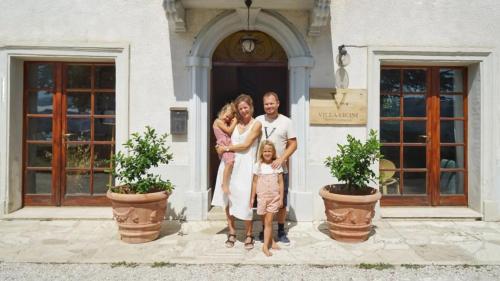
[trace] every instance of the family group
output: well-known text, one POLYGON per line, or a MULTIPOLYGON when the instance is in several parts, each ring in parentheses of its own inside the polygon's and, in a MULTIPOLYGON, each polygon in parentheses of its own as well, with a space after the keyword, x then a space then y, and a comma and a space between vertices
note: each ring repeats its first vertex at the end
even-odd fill
POLYGON ((273 238, 272 225, 274 216, 276 213, 278 225, 277 240, 282 243, 286 244, 290 242, 284 227, 286 214, 288 187, 288 160, 297 148, 296 136, 290 119, 278 112, 280 106, 278 95, 273 92, 268 92, 263 95, 264 114, 255 118, 253 116, 254 110, 252 97, 243 93, 232 102, 227 104, 222 108, 213 124, 213 129, 217 142, 216 149, 221 161, 218 170, 212 205, 224 207, 228 224, 226 247, 233 247, 236 241, 235 218, 245 221, 246 237, 244 243, 245 249, 250 250, 254 248, 253 225, 253 210, 256 202, 257 214, 262 216, 263 231, 259 233, 259 239, 263 242, 262 251, 268 256, 272 255, 269 249, 278 250, 279 246, 273 238))

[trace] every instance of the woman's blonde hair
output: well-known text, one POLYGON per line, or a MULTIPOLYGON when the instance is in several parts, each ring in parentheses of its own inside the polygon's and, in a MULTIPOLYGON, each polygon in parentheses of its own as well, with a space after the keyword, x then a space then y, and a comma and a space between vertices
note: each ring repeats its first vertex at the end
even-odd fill
POLYGON ((275 146, 273 142, 268 140, 265 140, 261 142, 259 149, 259 157, 258 157, 260 162, 264 162, 263 155, 263 151, 265 146, 267 145, 271 147, 272 147, 273 153, 272 158, 271 158, 273 161, 277 159, 276 150, 275 146))
POLYGON ((234 116, 237 112, 235 105, 233 102, 229 102, 224 105, 218 113, 218 115, 217 115, 219 119, 221 118, 223 114, 227 111, 231 111, 234 116))
POLYGON ((235 99, 234 104, 236 108, 236 112, 238 120, 241 120, 242 118, 240 114, 238 109, 238 105, 242 102, 244 102, 248 104, 250 108, 251 115, 253 116, 254 109, 253 104, 253 100, 251 97, 251 96, 245 94, 241 94, 235 99))

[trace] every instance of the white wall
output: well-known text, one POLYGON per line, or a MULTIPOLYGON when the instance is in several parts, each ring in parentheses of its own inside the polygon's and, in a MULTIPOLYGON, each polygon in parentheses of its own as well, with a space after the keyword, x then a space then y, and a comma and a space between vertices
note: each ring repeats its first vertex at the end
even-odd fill
MULTIPOLYGON (((169 107, 189 107, 189 83, 185 60, 197 34, 205 25, 223 10, 207 9, 186 9, 187 32, 177 34, 169 26, 161 0, 147 1, 140 0, 76 1, 52 0, 2 0, 0 4, 0 50, 4 45, 27 46, 40 45, 63 46, 118 44, 129 45, 129 73, 120 79, 128 79, 129 103, 128 126, 122 127, 131 132, 141 130, 145 124, 155 127, 162 132, 169 132, 169 107)), ((373 71, 369 64, 369 47, 409 47, 428 50, 448 48, 455 50, 462 48, 488 48, 493 50, 494 68, 493 78, 500 72, 497 52, 500 44, 500 5, 496 0, 468 1, 464 0, 446 1, 431 0, 409 1, 381 0, 338 0, 331 3, 331 24, 323 28, 320 37, 310 37, 306 35, 309 15, 307 11, 278 11, 299 30, 307 42, 315 61, 311 74, 310 87, 334 87, 334 74, 337 69, 334 60, 339 44, 353 44, 367 47, 347 49, 351 56, 351 63, 348 67, 351 88, 368 88, 369 78, 373 71)), ((310 126, 307 141, 308 146, 307 189, 314 194, 314 219, 324 218, 323 205, 317 193, 320 187, 333 181, 323 163, 326 157, 335 153, 337 143, 345 142, 345 135, 349 133, 362 138, 367 134, 366 126, 310 126)), ((171 143, 174 160, 167 168, 160 167, 161 173, 172 180, 177 189, 169 201, 175 212, 180 212, 184 206, 183 190, 191 184, 187 171, 190 164, 187 137, 171 137, 171 143)), ((494 151, 493 168, 498 176, 486 186, 482 186, 483 200, 500 201, 500 148, 498 125, 490 140, 481 143, 490 151, 494 151)), ((491 91, 499 93, 499 82, 491 82, 491 91)), ((500 210, 490 203, 491 214, 500 216, 500 210)), ((500 115, 496 112, 490 119, 500 125, 500 115)), ((0 186, 0 201, 6 193, 6 186, 0 186)), ((369 122, 378 123, 378 116, 371 114, 369 122)), ((5 79, 7 73, 0 68, 0 78, 5 79)), ((498 105, 499 98, 492 94, 494 104, 498 105)), ((379 107, 378 103, 368 107, 379 107)))

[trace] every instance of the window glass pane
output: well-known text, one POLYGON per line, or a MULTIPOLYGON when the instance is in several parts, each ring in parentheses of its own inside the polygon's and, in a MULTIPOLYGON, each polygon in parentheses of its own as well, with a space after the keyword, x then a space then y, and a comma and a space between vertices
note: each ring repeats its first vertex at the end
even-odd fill
POLYGON ((381 183, 380 183, 383 195, 393 195, 398 194, 400 193, 399 189, 400 181, 400 173, 397 171, 380 171, 381 183))
POLYGON ((404 172, 404 176, 403 193, 405 195, 425 195, 426 193, 426 173, 424 172, 404 172))
POLYGON ((441 146, 440 151, 441 159, 440 166, 442 168, 463 168, 464 166, 464 160, 465 156, 464 153, 464 147, 462 146, 441 146))
POLYGON ((400 126, 399 121, 380 121, 380 141, 384 143, 389 143, 400 142, 400 126))
POLYGON ((114 93, 110 94, 99 93, 97 94, 96 94, 94 99, 95 101, 95 114, 98 115, 114 115, 115 113, 115 95, 114 93))
POLYGON ((462 172, 442 172, 440 178, 440 193, 449 195, 464 194, 464 173, 462 172))
POLYGON ((28 166, 31 167, 51 167, 52 159, 52 145, 50 144, 28 144, 28 166))
POLYGON ((86 195, 90 194, 90 171, 72 171, 66 173, 66 195, 86 195))
POLYGON ((443 117, 463 117, 464 115, 463 96, 461 95, 441 95, 440 98, 440 116, 443 117))
POLYGON ((427 147, 424 146, 420 147, 404 147, 403 150, 403 156, 404 168, 426 168, 426 148, 427 147))
POLYGON ((68 93, 66 96, 67 110, 66 110, 68 115, 90 115, 91 111, 91 98, 90 93, 68 93))
POLYGON ((67 68, 67 82, 66 87, 69 88, 91 88, 91 66, 87 65, 68 65, 67 68))
POLYGON ((440 69, 440 91, 443 92, 463 92, 463 76, 462 69, 440 69))
POLYGON ((52 118, 29 118, 28 123, 27 141, 28 140, 46 140, 48 141, 52 139, 52 118))
POLYGON ((95 118, 94 121, 94 140, 99 141, 110 141, 114 140, 114 135, 115 119, 113 118, 95 118))
POLYGON ((400 96, 392 95, 384 95, 380 96, 380 116, 383 117, 396 117, 400 116, 400 96))
POLYGON ((380 162, 380 168, 391 169, 390 165, 394 165, 397 169, 400 165, 400 147, 388 146, 382 146, 380 150, 382 155, 383 155, 383 159, 385 159, 385 163, 380 162), (389 165, 387 166, 382 167, 384 163, 385 164, 389 165), (386 162, 389 161, 391 162, 386 162))
POLYGON ((28 72, 28 82, 30 88, 54 88, 54 64, 30 64, 28 72))
POLYGON ((404 95, 404 102, 403 100, 404 108, 403 113, 405 117, 425 117, 426 115, 426 96, 424 95, 404 95))
POLYGON ((31 93, 29 94, 28 103, 28 113, 33 114, 52 114, 53 110, 53 93, 45 91, 37 91, 39 92, 31 93))
POLYGON ((51 171, 26 171, 26 176, 25 180, 26 192, 28 194, 51 194, 52 175, 51 171))
POLYGON ((108 185, 114 186, 114 178, 111 174, 103 172, 94 172, 94 176, 93 193, 96 194, 104 194, 106 193, 108 189, 108 185))
POLYGON ((460 120, 450 120, 448 121, 441 121, 440 135, 441 139, 441 143, 463 143, 464 141, 464 122, 460 120))
POLYGON ((404 121, 403 124, 403 134, 404 142, 407 143, 425 143, 426 141, 426 121, 404 121))
POLYGON ((91 136, 90 125, 90 118, 68 118, 67 121, 67 140, 74 141, 89 141, 91 136))
POLYGON ((115 66, 113 65, 107 65, 105 66, 97 66, 95 67, 96 75, 96 82, 95 87, 101 89, 114 89, 115 87, 115 66))
POLYGON ((78 169, 90 168, 91 151, 90 146, 91 145, 67 145, 66 156, 67 160, 66 163, 66 167, 69 168, 80 168, 78 169))
POLYGON ((99 168, 109 168, 110 166, 110 161, 113 151, 112 146, 110 145, 95 145, 94 148, 94 167, 99 168))
POLYGON ((427 88, 426 85, 426 70, 420 69, 404 69, 403 72, 403 92, 408 93, 425 92, 427 88))
POLYGON ((384 93, 385 92, 399 92, 400 90, 400 70, 398 69, 383 69, 381 70, 380 85, 380 92, 384 93))

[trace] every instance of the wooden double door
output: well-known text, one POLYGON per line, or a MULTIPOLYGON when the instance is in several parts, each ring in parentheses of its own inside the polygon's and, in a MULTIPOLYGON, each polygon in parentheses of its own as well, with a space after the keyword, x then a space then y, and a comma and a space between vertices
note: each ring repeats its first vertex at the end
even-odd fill
POLYGON ((108 184, 114 184, 109 170, 110 164, 109 159, 114 154, 115 140, 115 67, 113 63, 75 63, 53 62, 24 62, 24 92, 23 177, 24 205, 107 205, 108 201, 105 196, 108 184))
POLYGON ((467 69, 463 67, 402 67, 390 66, 381 68, 380 97, 380 137, 382 145, 381 151, 385 159, 380 162, 381 184, 383 194, 382 205, 467 205, 467 174, 467 69))

